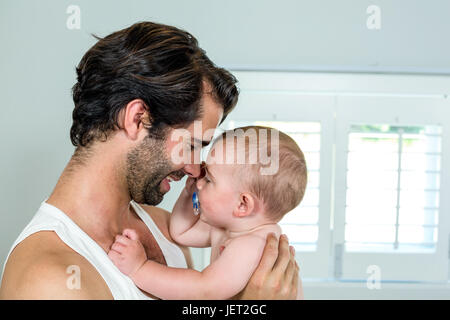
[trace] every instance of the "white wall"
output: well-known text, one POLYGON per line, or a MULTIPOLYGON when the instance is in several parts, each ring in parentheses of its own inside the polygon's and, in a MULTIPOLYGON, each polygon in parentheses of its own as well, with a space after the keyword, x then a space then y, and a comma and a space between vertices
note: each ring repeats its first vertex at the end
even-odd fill
MULTIPOLYGON (((75 67, 86 50, 95 42, 91 32, 102 36, 141 20, 151 20, 185 28, 198 38, 201 45, 217 64, 234 69, 264 69, 295 70, 450 73, 450 43, 446 40, 450 25, 447 15, 450 10, 450 2, 444 0, 431 2, 399 0, 377 0, 382 12, 382 28, 378 32, 366 29, 366 8, 374 1, 360 0, 335 1, 331 0, 313 1, 284 0, 278 1, 212 1, 204 0, 182 1, 124 1, 10 0, 1 0, 0 5, 0 139, 1 152, 0 163, 0 262, 2 263, 12 242, 50 192, 73 150, 69 139, 72 105, 70 90, 75 80, 75 67), (78 4, 81 10, 81 30, 66 29, 66 9, 71 4, 78 4)), ((163 207, 170 208, 173 201, 173 196, 165 200, 163 207)))

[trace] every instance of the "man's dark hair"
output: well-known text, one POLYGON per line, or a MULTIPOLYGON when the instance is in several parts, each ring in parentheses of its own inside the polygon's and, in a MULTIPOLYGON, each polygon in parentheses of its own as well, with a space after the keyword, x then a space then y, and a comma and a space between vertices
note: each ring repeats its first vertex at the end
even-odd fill
POLYGON ((72 114, 73 122, 70 132, 71 140, 74 146, 88 146, 91 141, 102 137, 106 139, 109 132, 118 128, 118 113, 133 99, 142 99, 148 108, 151 124, 148 130, 150 135, 159 137, 166 127, 185 127, 202 116, 202 111, 199 104, 203 91, 203 81, 209 83, 215 100, 224 107, 222 122, 237 103, 238 95, 235 77, 225 69, 217 67, 206 55, 205 51, 199 47, 196 39, 187 32, 171 26, 149 22, 140 22, 102 38, 96 37, 99 41, 86 52, 76 69, 77 73, 77 82, 72 89, 75 107, 72 114))

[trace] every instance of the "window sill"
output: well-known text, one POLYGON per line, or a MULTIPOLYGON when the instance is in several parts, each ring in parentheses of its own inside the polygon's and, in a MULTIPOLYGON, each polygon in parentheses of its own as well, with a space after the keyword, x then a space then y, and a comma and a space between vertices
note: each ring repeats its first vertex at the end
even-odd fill
POLYGON ((304 291, 305 299, 332 300, 394 300, 441 299, 450 299, 450 282, 432 283, 434 282, 381 282, 379 289, 369 289, 365 281, 352 281, 332 280, 310 279, 302 279, 304 291))

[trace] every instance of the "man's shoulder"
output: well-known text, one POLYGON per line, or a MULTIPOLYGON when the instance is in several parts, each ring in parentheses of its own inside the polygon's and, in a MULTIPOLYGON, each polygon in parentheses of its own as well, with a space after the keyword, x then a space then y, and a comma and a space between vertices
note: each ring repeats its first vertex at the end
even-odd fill
POLYGON ((100 288, 103 280, 91 264, 83 257, 62 242, 54 231, 42 231, 31 235, 18 244, 12 252, 6 264, 0 291, 0 298, 9 299, 93 299, 99 296, 93 288, 100 289, 99 293, 106 292, 100 288))
POLYGON ((62 242, 62 241, 54 231, 40 231, 30 235, 20 242, 16 246, 11 253, 8 260, 8 264, 19 262, 23 269, 27 269, 31 266, 36 265, 38 262, 43 263, 47 262, 51 264, 62 261, 66 257, 70 256, 71 254, 75 255, 77 253, 62 242))

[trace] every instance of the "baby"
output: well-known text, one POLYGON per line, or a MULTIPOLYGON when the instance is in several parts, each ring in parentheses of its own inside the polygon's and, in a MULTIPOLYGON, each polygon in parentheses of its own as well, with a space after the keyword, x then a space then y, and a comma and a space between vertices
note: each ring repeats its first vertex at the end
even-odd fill
MULTIPOLYGON (((277 223, 288 212, 295 208, 301 201, 305 191, 307 179, 307 170, 303 153, 294 140, 287 135, 272 128, 255 126, 248 126, 227 131, 217 138, 210 150, 206 164, 202 164, 202 175, 198 178, 189 178, 173 209, 170 221, 170 233, 173 239, 181 245, 192 247, 211 247, 211 263, 201 272, 190 269, 172 268, 147 259, 144 249, 133 230, 128 229, 118 236, 108 255, 119 269, 131 278, 140 289, 162 299, 229 299, 243 290, 259 263, 269 233, 274 233, 278 238, 282 230, 277 223), (265 167, 262 161, 250 161, 256 158, 262 159, 262 150, 265 150, 271 161, 277 161, 277 171, 270 174, 262 174, 265 167), (197 192, 200 205, 200 215, 194 215, 192 199, 193 191, 197 192), (231 151, 233 159, 228 159, 231 151)), ((300 289, 298 298, 302 298, 300 289)))

